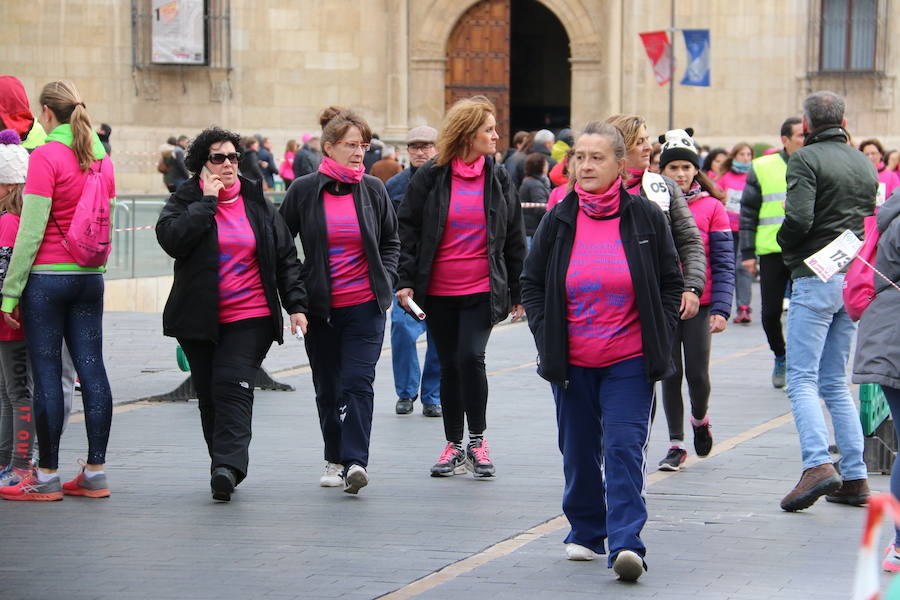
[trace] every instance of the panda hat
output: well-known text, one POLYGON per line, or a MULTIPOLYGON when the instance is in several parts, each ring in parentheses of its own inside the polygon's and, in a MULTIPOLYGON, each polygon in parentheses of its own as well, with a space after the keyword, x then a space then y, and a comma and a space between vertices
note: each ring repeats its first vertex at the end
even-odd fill
POLYGON ((684 160, 690 162, 699 170, 700 168, 700 157, 699 152, 692 137, 694 132, 692 128, 670 130, 664 135, 659 136, 659 141, 662 145, 660 160, 660 169, 663 169, 667 163, 677 160, 684 160))

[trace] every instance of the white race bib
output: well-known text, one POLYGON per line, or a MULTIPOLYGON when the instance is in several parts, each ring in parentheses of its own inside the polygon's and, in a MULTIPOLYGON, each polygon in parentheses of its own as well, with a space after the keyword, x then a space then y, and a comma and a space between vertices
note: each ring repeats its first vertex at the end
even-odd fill
POLYGON ((727 212, 732 213, 740 214, 741 210, 741 206, 742 190, 729 189, 727 192, 727 196, 725 208, 727 212))
POLYGON ((642 188, 648 200, 660 207, 664 212, 668 212, 670 204, 670 199, 668 187, 663 177, 656 173, 646 171, 642 178, 642 188))
POLYGON ((882 182, 879 182, 877 195, 876 196, 876 206, 880 206, 885 203, 886 199, 886 184, 882 182))

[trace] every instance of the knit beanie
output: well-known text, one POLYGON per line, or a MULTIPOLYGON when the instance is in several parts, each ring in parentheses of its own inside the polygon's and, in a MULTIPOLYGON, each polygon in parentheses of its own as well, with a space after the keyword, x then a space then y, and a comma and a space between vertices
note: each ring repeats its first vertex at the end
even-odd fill
POLYGON ((659 141, 662 145, 660 159, 660 168, 661 170, 670 162, 677 160, 684 160, 689 162, 695 166, 699 171, 700 167, 700 158, 699 153, 692 137, 693 133, 693 128, 669 130, 665 135, 659 136, 659 141))
POLYGON ((28 152, 22 147, 20 138, 17 132, 11 129, 0 130, 0 184, 20 184, 25 183, 28 165, 28 152))

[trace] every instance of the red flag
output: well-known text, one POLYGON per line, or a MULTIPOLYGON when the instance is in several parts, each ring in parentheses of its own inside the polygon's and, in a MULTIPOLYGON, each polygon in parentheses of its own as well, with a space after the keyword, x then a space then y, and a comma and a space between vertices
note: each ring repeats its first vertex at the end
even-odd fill
POLYGON ((656 80, 659 85, 664 85, 669 82, 673 74, 672 46, 669 40, 667 32, 663 31, 658 31, 654 32, 639 33, 643 43, 647 54, 653 66, 654 74, 656 80))

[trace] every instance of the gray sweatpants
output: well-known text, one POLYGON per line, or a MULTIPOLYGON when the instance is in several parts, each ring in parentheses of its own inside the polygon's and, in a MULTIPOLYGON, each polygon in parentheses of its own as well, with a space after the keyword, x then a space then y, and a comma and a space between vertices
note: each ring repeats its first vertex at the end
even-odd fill
MULTIPOLYGON (((34 449, 35 439, 32 393, 33 387, 31 370, 27 352, 26 341, 0 341, 0 468, 9 465, 21 469, 29 469, 34 449)), ((62 362, 62 382, 64 401, 64 416, 63 429, 67 424, 73 401, 76 373, 68 348, 63 343, 62 362)))

